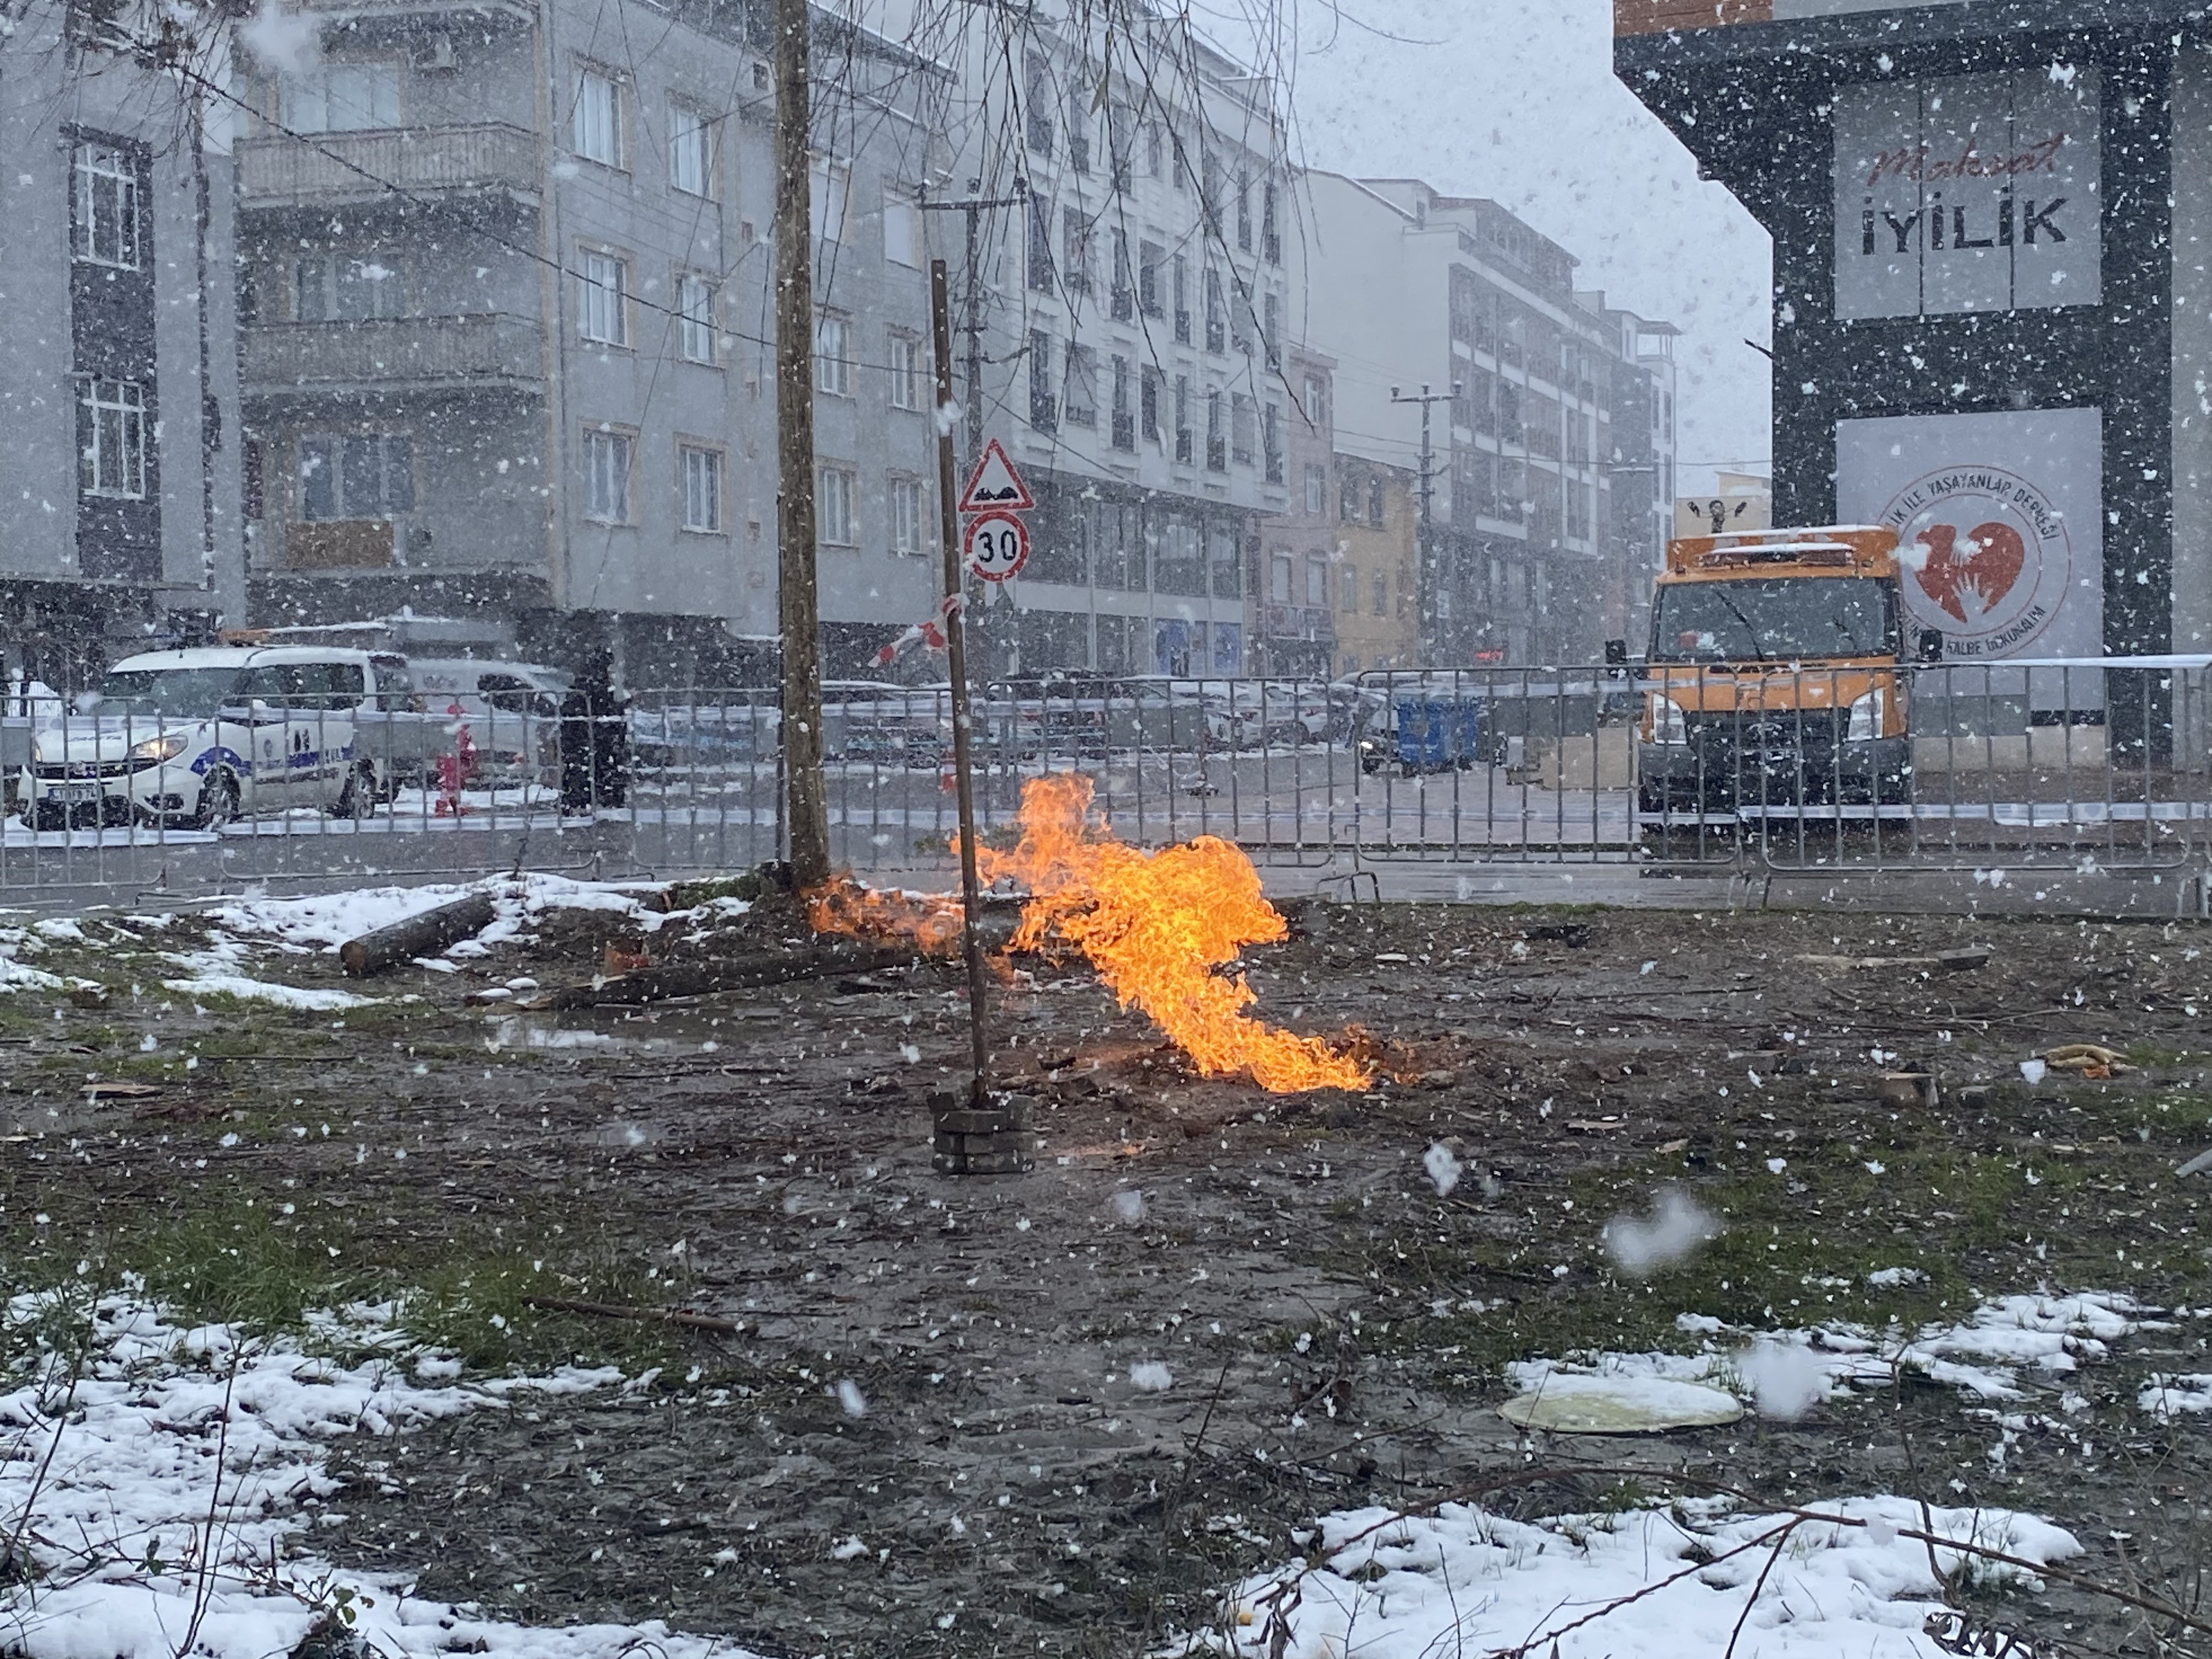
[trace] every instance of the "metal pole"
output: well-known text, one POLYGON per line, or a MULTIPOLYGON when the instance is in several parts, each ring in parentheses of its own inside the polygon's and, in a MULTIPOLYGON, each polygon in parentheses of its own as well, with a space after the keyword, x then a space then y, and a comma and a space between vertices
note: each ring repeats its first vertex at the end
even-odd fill
MULTIPOLYGON (((954 761, 959 827, 963 924, 963 954, 969 985, 973 1071, 971 1101, 978 1110, 986 1106, 988 1068, 986 988, 978 930, 980 896, 971 764, 971 721, 962 605, 948 605, 945 625, 953 720, 954 761)), ((939 414, 938 453, 945 595, 956 601, 965 592, 957 521, 954 443, 946 415, 953 400, 949 288, 945 263, 939 258, 931 264, 933 325, 939 414)))

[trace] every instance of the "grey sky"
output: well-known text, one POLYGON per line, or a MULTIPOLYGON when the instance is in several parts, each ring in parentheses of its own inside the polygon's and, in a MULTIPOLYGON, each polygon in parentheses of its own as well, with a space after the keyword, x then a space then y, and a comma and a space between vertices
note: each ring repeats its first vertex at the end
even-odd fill
POLYGON ((1403 39, 1392 40, 1336 16, 1328 0, 1300 0, 1301 45, 1293 100, 1305 162, 1353 174, 1422 177, 1442 191, 1498 199, 1581 258, 1577 286, 1604 289, 1614 305, 1680 325, 1681 442, 1686 493, 1708 487, 1713 464, 1765 463, 1770 453, 1770 396, 1765 360, 1742 343, 1769 340, 1770 239, 1719 185, 1698 181, 1692 158, 1611 74, 1611 0, 1343 0, 1354 16, 1403 39))

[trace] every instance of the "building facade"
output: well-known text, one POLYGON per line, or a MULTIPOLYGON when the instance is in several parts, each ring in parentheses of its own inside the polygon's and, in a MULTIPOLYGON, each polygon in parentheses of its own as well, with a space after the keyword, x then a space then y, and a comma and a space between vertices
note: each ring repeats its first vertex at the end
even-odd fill
POLYGON ((980 262, 969 266, 957 214, 929 215, 950 258, 956 303, 980 317, 982 377, 962 394, 984 411, 984 434, 1004 440, 1037 499, 1031 560, 998 603, 971 612, 969 636, 983 673, 1004 678, 1070 671, 1206 675, 1243 673, 1254 666, 1262 517, 1286 510, 1284 268, 1289 204, 1282 133, 1269 82, 1249 76, 1171 16, 1144 21, 1141 39, 1109 38, 1091 9, 1056 3, 1024 10, 975 9, 950 46, 962 77, 947 125, 951 178, 1017 207, 990 210, 979 229, 980 262))
POLYGON ((1337 673, 1341 678, 1371 671, 1427 665, 1419 621, 1419 478, 1417 471, 1340 451, 1334 459, 1334 486, 1337 673))
MULTIPOLYGON (((237 406, 228 274, 232 242, 230 170, 223 106, 196 79, 149 64, 159 21, 129 6, 94 10, 36 0, 14 14, 0 58, 0 144, 9 155, 0 287, 19 323, 0 342, 0 416, 9 439, 0 455, 0 641, 10 674, 27 672, 57 686, 82 684, 113 657, 152 643, 203 637, 243 611, 239 434, 224 416, 237 406)), ((186 57, 191 76, 211 67, 204 57, 186 57)))
POLYGON ((1264 520, 1250 668, 1262 674, 1329 678, 1337 664, 1336 604, 1349 581, 1336 532, 1332 361, 1299 346, 1286 347, 1286 377, 1294 395, 1288 404, 1283 458, 1290 498, 1284 510, 1264 520))
MULTIPOLYGON (((2212 35, 2199 8, 2178 1, 1978 0, 1877 5, 1863 0, 1746 0, 1723 9, 1618 0, 1615 57, 1619 75, 1771 233, 1776 262, 1774 515, 1780 523, 1883 522, 1918 553, 1904 592, 1909 623, 1942 634, 1951 660, 1980 662, 2204 650, 2212 633, 2212 439, 2201 388, 2212 370, 2212 201, 2197 183, 2212 158, 2212 35)), ((2057 708, 2057 682, 2022 671, 1992 685, 2045 714, 2057 708)), ((2162 692, 2116 701, 2156 731, 2162 692)))
POLYGON ((1614 369, 1625 360, 1621 331, 1573 290, 1574 257, 1492 200, 1444 196, 1418 179, 1357 179, 1316 171, 1300 181, 1310 204, 1309 233, 1294 246, 1299 332, 1336 359, 1339 447, 1427 475, 1419 605, 1425 651, 1435 663, 1592 661, 1601 649, 1605 611, 1587 599, 1605 585, 1616 526, 1613 498, 1614 369), (1405 400, 1425 393, 1450 395, 1429 408, 1429 448, 1422 450, 1423 410, 1405 400))
MULTIPOLYGON (((317 8, 319 38, 290 54, 255 53, 253 30, 240 31, 252 121, 238 148, 243 388, 252 614, 261 623, 320 623, 397 612, 501 619, 522 653, 561 660, 606 647, 632 684, 757 678, 774 653, 778 611, 772 230, 774 94, 763 7, 494 0, 465 14, 410 0, 317 8)), ((814 179, 820 599, 827 672, 854 672, 879 642, 930 611, 939 581, 926 273, 918 210, 939 72, 863 32, 817 14, 816 52, 839 71, 817 79, 814 179)))
POLYGON ((1619 354, 1613 364, 1611 483, 1613 517, 1605 574, 1603 629, 1606 640, 1625 640, 1639 652, 1649 630, 1650 601, 1672 529, 1676 472, 1674 404, 1677 388, 1673 346, 1680 331, 1673 324, 1647 320, 1630 312, 1606 308, 1602 293, 1583 296, 1587 306, 1601 313, 1618 331, 1619 354))

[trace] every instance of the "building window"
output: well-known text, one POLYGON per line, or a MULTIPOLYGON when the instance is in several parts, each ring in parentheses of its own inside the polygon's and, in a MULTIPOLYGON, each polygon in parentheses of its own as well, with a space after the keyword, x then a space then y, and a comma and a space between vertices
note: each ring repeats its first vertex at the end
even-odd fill
POLYGON ((1134 295, 1128 238, 1125 230, 1115 228, 1112 234, 1112 284, 1110 293, 1110 314, 1115 321, 1131 321, 1134 315, 1134 295))
POLYGON ((1062 221, 1065 266, 1063 275, 1064 286, 1070 295, 1088 295, 1092 288, 1091 222, 1079 209, 1070 207, 1063 209, 1062 221))
POLYGON ((305 323, 398 318, 407 310, 405 271, 396 257, 358 258, 318 254, 299 258, 294 264, 293 314, 295 320, 305 323))
POLYGON ((1184 255, 1174 255, 1172 267, 1172 292, 1174 312, 1174 336, 1176 343, 1187 345, 1192 342, 1192 319, 1188 306, 1188 260, 1184 255))
POLYGON ((1294 561, 1288 553, 1279 552, 1272 556, 1270 568, 1269 601, 1273 604, 1286 606, 1291 603, 1294 575, 1294 561))
POLYGON ((1158 441, 1161 438, 1161 398, 1164 377, 1158 368, 1147 366, 1141 370, 1139 394, 1140 428, 1143 437, 1149 441, 1158 441))
POLYGON ((577 71, 572 122, 572 149, 580 157, 618 168, 623 163, 620 121, 621 87, 615 76, 603 70, 585 67, 577 71))
POLYGON ((1326 608, 1328 599, 1328 571, 1326 559, 1319 556, 1309 556, 1306 562, 1305 603, 1309 607, 1326 608))
POLYGON ((1204 273, 1206 317, 1206 349, 1210 352, 1222 353, 1226 349, 1226 312, 1222 280, 1218 271, 1210 267, 1204 273))
POLYGON ((918 410, 921 406, 922 377, 920 340, 914 335, 895 332, 888 337, 890 382, 889 402, 892 408, 905 410, 918 410))
POLYGON ((722 529, 722 453, 717 449, 685 445, 678 447, 683 496, 683 528, 689 532, 719 534, 722 529))
POLYGON ((1088 174, 1091 169, 1090 87, 1097 82, 1096 71, 1085 70, 1079 73, 1079 84, 1069 88, 1066 124, 1069 166, 1073 173, 1088 174))
POLYGON ((703 276, 688 274, 677 279, 678 346, 681 357, 691 362, 711 365, 716 362, 715 286, 703 276))
POLYGON ((1360 481, 1347 471, 1340 475, 1339 514, 1341 521, 1349 524, 1359 523, 1363 516, 1362 505, 1363 491, 1360 481))
POLYGON ((1317 428, 1326 428, 1327 422, 1323 379, 1316 374, 1309 374, 1304 377, 1302 404, 1303 411, 1309 422, 1317 428))
POLYGON ((1342 568, 1338 579, 1340 609, 1349 615, 1357 613, 1358 599, 1358 582, 1357 568, 1348 563, 1342 568))
POLYGON ((923 525, 924 499, 921 480, 909 477, 894 477, 890 483, 891 551, 902 556, 919 556, 926 550, 923 525))
POLYGON ((1280 485, 1285 481, 1285 466, 1282 442, 1282 418, 1280 406, 1271 403, 1265 406, 1262 415, 1262 441, 1265 479, 1269 483, 1280 485))
POLYGON ((1167 176, 1167 135, 1165 123, 1152 119, 1146 124, 1145 138, 1146 177, 1158 180, 1167 176))
POLYGON ((1282 257, 1279 222, 1279 192, 1276 185, 1269 184, 1263 188, 1262 198, 1261 243, 1262 256, 1269 264, 1280 264, 1282 257))
POLYGON ((1028 147, 1039 155, 1048 157, 1053 154, 1055 133, 1050 66, 1045 53, 1032 51, 1027 54, 1025 63, 1025 125, 1028 147))
POLYGON ((1242 392, 1233 394, 1231 399, 1231 458, 1241 465, 1249 465, 1255 459, 1257 424, 1255 406, 1249 396, 1242 392))
POLYGON ((812 163, 810 182, 810 214, 812 235, 818 241, 842 244, 846 238, 849 199, 850 168, 847 164, 819 158, 812 163))
POLYGON ((136 383, 88 378, 80 382, 78 418, 80 491, 86 495, 143 500, 146 493, 146 420, 143 387, 136 383))
POLYGON ((1097 359, 1095 349, 1071 342, 1067 347, 1061 397, 1061 416, 1070 425, 1091 428, 1097 424, 1097 359))
POLYGON ((817 540, 827 545, 850 546, 857 544, 856 511, 856 476, 849 468, 824 465, 817 472, 817 540))
POLYGON ((1206 394, 1206 465, 1210 471, 1225 472, 1227 466, 1227 436, 1224 426, 1224 395, 1219 390, 1212 390, 1206 394))
POLYGON ((312 133, 397 129, 400 125, 398 64, 386 63, 329 64, 283 76, 279 101, 284 125, 295 132, 312 133))
POLYGON ((1253 222, 1250 191, 1247 177, 1240 172, 1235 186, 1237 248, 1242 252, 1250 252, 1253 246, 1253 222))
POLYGON ((1138 297, 1139 306, 1145 316, 1157 318, 1163 314, 1161 265, 1165 257, 1164 250, 1160 245, 1149 241, 1140 241, 1139 252, 1138 280, 1138 297))
POLYGON ((628 345, 627 265, 623 259, 611 253, 587 250, 582 253, 579 287, 579 319, 580 337, 585 340, 619 346, 628 345))
POLYGON ((883 221, 886 261, 912 269, 921 269, 924 262, 921 227, 921 212, 910 186, 890 186, 884 191, 883 221))
POLYGON ((1033 291, 1049 293, 1054 290, 1055 281, 1048 208, 1042 197, 1032 193, 1030 204, 1027 267, 1029 285, 1033 291))
POLYGON ((1279 337, 1280 297, 1273 292, 1263 295, 1262 337, 1265 362, 1269 369, 1279 369, 1282 363, 1279 337))
POLYGON ((849 350, 849 325, 843 317, 825 313, 817 319, 815 345, 815 386, 819 392, 842 397, 850 396, 852 368, 849 350))
POLYGON ((76 146, 74 164, 74 252, 78 258, 113 267, 137 270, 142 263, 139 184, 135 158, 125 149, 86 142, 76 146))
POLYGON ((1317 518, 1325 514, 1327 496, 1327 468, 1322 465, 1310 465, 1304 469, 1304 511, 1308 516, 1317 518))
POLYGON ((1130 398, 1130 362, 1127 357, 1117 355, 1111 361, 1111 421, 1110 442, 1113 448, 1125 452, 1133 452, 1135 446, 1135 422, 1130 398))
POLYGON ((674 190, 703 198, 712 197, 714 184, 714 127, 706 114, 682 103, 670 104, 670 183, 674 190))
POLYGON ((1177 376, 1175 384, 1175 459, 1180 464, 1189 465, 1194 459, 1194 436, 1192 420, 1190 383, 1187 376, 1177 376))
POLYGON ((1030 425, 1038 432, 1053 432, 1058 428, 1058 411, 1052 381, 1054 343, 1051 336, 1042 331, 1031 331, 1029 344, 1030 425))
POLYGON ((412 513, 416 505, 411 440, 407 434, 303 434, 297 441, 301 517, 307 521, 386 520, 412 513))
POLYGON ((592 428, 585 433, 583 455, 586 474, 586 516, 593 520, 611 524, 629 523, 630 516, 630 480, 635 441, 630 434, 602 428, 592 428))
POLYGON ((1379 529, 1383 527, 1385 514, 1385 495, 1383 480, 1378 476, 1369 479, 1367 495, 1367 518, 1370 527, 1379 529))
POLYGON ((1377 568, 1372 574, 1371 609, 1374 616, 1379 617, 1388 617, 1389 611, 1389 580, 1387 572, 1377 568))

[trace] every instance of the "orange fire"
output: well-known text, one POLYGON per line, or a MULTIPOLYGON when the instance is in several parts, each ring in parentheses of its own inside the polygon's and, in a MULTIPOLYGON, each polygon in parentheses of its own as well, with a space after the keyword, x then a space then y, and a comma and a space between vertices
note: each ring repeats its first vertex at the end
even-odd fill
POLYGON ((836 878, 806 895, 808 923, 817 933, 842 933, 865 939, 912 940, 929 955, 951 955, 957 951, 961 930, 960 908, 944 897, 874 890, 848 878, 836 878))
MULTIPOLYGON (((1140 1007, 1207 1076, 1249 1073, 1264 1089, 1282 1094, 1325 1087, 1364 1088, 1373 1074, 1369 1064, 1318 1039, 1267 1027, 1247 1012, 1256 998, 1243 976, 1217 972, 1236 962, 1244 945, 1279 940, 1287 931, 1282 917, 1263 897, 1257 872, 1240 848, 1210 836, 1150 854, 1121 842, 1090 814, 1094 787, 1087 777, 1064 775, 1032 780, 1024 788, 1020 842, 1008 854, 978 847, 979 872, 987 883, 1008 877, 1031 893, 1009 950, 1037 950, 1055 939, 1079 947, 1124 1006, 1140 1007)), ((848 896, 867 890, 848 886, 823 890, 810 901, 810 920, 818 930, 895 932, 925 943, 957 933, 957 902, 898 900, 874 908, 848 896)))

